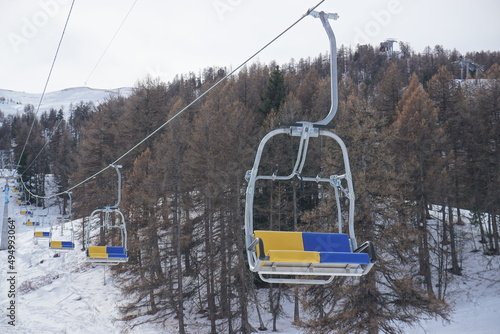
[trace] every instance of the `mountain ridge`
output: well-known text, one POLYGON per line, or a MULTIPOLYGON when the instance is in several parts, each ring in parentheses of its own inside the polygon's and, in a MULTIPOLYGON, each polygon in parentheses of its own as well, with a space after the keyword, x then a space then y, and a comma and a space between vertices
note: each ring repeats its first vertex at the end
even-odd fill
MULTIPOLYGON (((109 97, 118 96, 128 96, 132 93, 133 87, 124 87, 109 89, 102 89, 87 87, 72 87, 59 90, 47 92, 46 91, 38 112, 44 112, 53 109, 57 110, 62 109, 66 117, 72 104, 76 104, 80 102, 92 102, 97 105, 109 97)), ((0 110, 5 116, 18 114, 24 112, 26 106, 30 104, 34 106, 35 110, 37 109, 42 93, 32 93, 17 91, 6 89, 0 89, 0 110)))

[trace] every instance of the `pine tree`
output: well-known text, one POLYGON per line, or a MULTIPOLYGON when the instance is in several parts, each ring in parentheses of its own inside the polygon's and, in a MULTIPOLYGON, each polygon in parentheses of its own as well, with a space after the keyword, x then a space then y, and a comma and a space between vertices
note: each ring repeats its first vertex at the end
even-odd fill
POLYGON ((474 85, 468 93, 471 101, 468 107, 469 118, 467 124, 470 128, 469 135, 467 139, 467 151, 468 161, 469 187, 473 190, 472 203, 473 211, 478 214, 485 213, 487 217, 487 223, 488 233, 482 230, 482 241, 487 241, 485 253, 490 254, 499 254, 499 247, 498 224, 497 220, 500 198, 499 186, 500 182, 499 140, 499 131, 500 81, 500 65, 493 65, 486 74, 487 79, 483 85, 474 85))
POLYGON ((284 101, 286 94, 286 88, 284 80, 284 76, 278 65, 276 65, 273 70, 270 74, 268 83, 263 93, 261 98, 262 102, 261 112, 266 115, 273 110, 277 112, 280 108, 284 101))
POLYGON ((95 105, 91 102, 84 102, 82 101, 76 105, 70 105, 70 116, 68 122, 71 129, 72 138, 75 146, 79 143, 81 135, 83 131, 86 124, 91 117, 91 116, 95 111, 95 105))
POLYGON ((440 189, 434 197, 439 196, 442 203, 448 205, 450 209, 449 223, 443 217, 443 243, 451 244, 451 272, 455 274, 461 274, 461 268, 458 260, 457 247, 457 242, 455 238, 455 229, 451 207, 456 207, 458 211, 458 218, 460 223, 460 206, 464 204, 464 194, 466 189, 461 180, 465 179, 462 171, 466 170, 466 164, 465 155, 463 154, 465 145, 462 134, 465 117, 462 92, 451 74, 443 65, 434 76, 429 80, 427 89, 430 97, 436 104, 439 109, 438 116, 438 121, 441 125, 444 131, 445 136, 443 146, 443 151, 446 167, 439 175, 442 177, 436 177, 436 183, 440 185, 440 189), (449 229, 450 240, 448 242, 447 233, 449 229))
POLYGON ((386 70, 382 79, 377 85, 375 91, 375 98, 374 105, 377 110, 383 114, 386 119, 387 124, 391 124, 395 119, 399 102, 402 97, 405 84, 405 79, 401 70, 397 62, 392 62, 386 70))
POLYGON ((394 167, 399 176, 396 181, 400 186, 402 198, 409 203, 410 216, 418 231, 419 272, 424 278, 425 285, 431 297, 433 294, 432 275, 430 261, 429 231, 427 225, 427 208, 433 192, 433 175, 443 168, 440 163, 443 139, 442 129, 438 125, 438 112, 428 95, 421 86, 417 76, 413 75, 400 103, 398 117, 390 129, 393 134, 392 149, 396 155, 394 167))

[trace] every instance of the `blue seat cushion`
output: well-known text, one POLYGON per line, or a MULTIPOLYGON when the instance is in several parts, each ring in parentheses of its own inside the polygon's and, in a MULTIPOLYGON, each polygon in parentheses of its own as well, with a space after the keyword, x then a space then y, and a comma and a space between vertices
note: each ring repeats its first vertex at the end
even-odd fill
POLYGON ((320 263, 334 263, 357 264, 370 264, 370 259, 368 253, 353 253, 347 252, 349 253, 339 252, 320 252, 320 263))
POLYGON ((120 254, 110 253, 109 255, 108 253, 108 258, 126 258, 128 257, 124 254, 120 254))
POLYGON ((342 252, 349 253, 352 251, 350 245, 348 234, 327 233, 303 232, 302 235, 304 246, 305 251, 332 252, 342 252))
POLYGON ((74 243, 70 241, 64 241, 61 243, 62 247, 63 248, 74 248, 74 243))
POLYGON ((108 246, 106 249, 108 256, 108 257, 119 258, 126 258, 127 256, 125 252, 125 248, 124 247, 120 247, 108 246))

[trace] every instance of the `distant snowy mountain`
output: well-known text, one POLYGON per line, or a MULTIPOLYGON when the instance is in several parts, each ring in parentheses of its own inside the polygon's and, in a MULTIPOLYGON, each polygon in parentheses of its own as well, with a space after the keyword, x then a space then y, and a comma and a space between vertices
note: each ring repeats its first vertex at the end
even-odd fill
MULTIPOLYGON (((39 110, 39 114, 48 111, 52 108, 58 110, 62 108, 65 114, 68 113, 71 104, 75 105, 82 101, 86 102, 91 101, 96 105, 102 102, 108 97, 120 95, 125 97, 130 95, 133 88, 127 87, 107 90, 105 89, 94 89, 87 87, 77 87, 75 88, 68 88, 63 90, 50 92, 45 93, 42 103, 39 110)), ((40 101, 41 93, 31 93, 21 92, 3 89, 0 89, 0 110, 6 115, 22 113, 26 105, 31 104, 36 109, 40 101)))

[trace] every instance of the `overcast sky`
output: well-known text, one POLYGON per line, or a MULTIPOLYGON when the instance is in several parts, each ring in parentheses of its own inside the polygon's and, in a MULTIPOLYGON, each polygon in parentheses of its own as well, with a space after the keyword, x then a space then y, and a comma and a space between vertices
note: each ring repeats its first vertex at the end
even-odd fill
MULTIPOLYGON (((148 75, 170 81, 178 74, 197 72, 209 66, 236 67, 304 14, 308 8, 315 6, 320 0, 198 0, 184 1, 138 0, 76 0, 53 72, 47 90, 52 91, 71 87, 114 88, 133 86, 148 75), (129 11, 129 15, 111 44, 113 37, 129 11), (98 61, 108 45, 108 49, 100 61, 98 61)), ((484 50, 500 51, 500 0, 327 0, 317 9, 327 12, 337 12, 341 17, 336 21, 331 21, 339 45, 371 44, 376 45, 388 38, 409 43, 415 52, 422 52, 426 46, 442 45, 446 49, 456 49, 461 53, 484 50)), ((0 0, 0 88, 37 93, 43 90, 71 4, 71 0, 0 0)), ((280 64, 328 51, 328 40, 319 19, 307 17, 258 56, 258 60, 265 63, 275 59, 280 64)))

